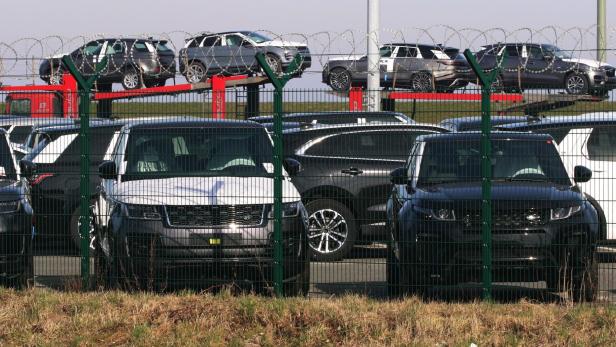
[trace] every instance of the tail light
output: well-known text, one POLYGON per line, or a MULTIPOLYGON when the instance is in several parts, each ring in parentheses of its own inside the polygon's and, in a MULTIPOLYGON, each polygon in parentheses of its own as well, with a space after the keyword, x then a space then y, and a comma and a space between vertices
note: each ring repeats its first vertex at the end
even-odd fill
POLYGON ((44 173, 36 175, 35 175, 30 182, 31 182, 31 185, 37 185, 47 178, 54 176, 54 174, 50 173, 44 173))

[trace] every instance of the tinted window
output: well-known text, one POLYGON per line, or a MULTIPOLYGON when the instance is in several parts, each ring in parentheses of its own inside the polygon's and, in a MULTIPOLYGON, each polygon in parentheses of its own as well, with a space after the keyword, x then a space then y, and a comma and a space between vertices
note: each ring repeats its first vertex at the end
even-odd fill
POLYGON ((225 39, 227 47, 228 46, 241 46, 244 42, 245 40, 241 37, 237 35, 226 35, 225 39))
POLYGON ((187 47, 199 47, 200 44, 203 39, 202 35, 201 37, 193 38, 190 42, 187 47))
POLYGON ((417 56, 417 52, 415 48, 407 47, 399 47, 397 54, 397 57, 402 58, 410 58, 415 57, 417 56))
POLYGON ((527 46, 528 53, 530 58, 535 59, 543 59, 545 53, 540 47, 536 46, 527 46))
POLYGON ((109 41, 106 50, 106 55, 118 54, 123 53, 125 52, 124 43, 120 41, 109 41))
MULTIPOLYGON (((492 140, 492 173, 495 181, 528 181, 551 182, 564 185, 570 185, 569 178, 558 153, 552 141, 526 140, 492 140)), ((427 142, 422 157, 418 185, 426 185, 447 183, 476 182, 481 182, 481 168, 480 141, 473 139, 464 141, 439 141, 427 142)))
POLYGON ((132 49, 137 52, 144 53, 148 53, 149 51, 149 50, 145 42, 139 41, 137 42, 135 42, 132 49))
POLYGON ((31 112, 31 101, 28 99, 18 99, 16 100, 10 100, 9 113, 13 115, 24 116, 30 116, 31 112))
POLYGON ((32 129, 32 125, 29 125, 25 126, 17 126, 13 128, 13 129, 9 135, 9 141, 14 143, 21 144, 25 143, 26 140, 32 129))
POLYGON ((505 50, 508 56, 511 57, 517 57, 521 55, 521 48, 520 46, 512 45, 507 45, 505 50))
POLYGON ((0 166, 4 172, 0 171, 0 177, 4 177, 12 179, 16 179, 16 173, 15 168, 13 162, 12 151, 8 144, 4 139, 0 139, 0 166))
POLYGON ((204 41, 203 42, 202 46, 206 47, 215 46, 221 46, 220 37, 216 36, 209 36, 211 37, 206 37, 204 41))
POLYGON ((172 51, 167 45, 165 42, 154 42, 154 44, 156 48, 157 52, 172 52, 172 51))
POLYGON ((411 147, 418 136, 423 135, 428 133, 416 131, 415 132, 391 131, 379 131, 377 132, 365 132, 344 134, 332 136, 309 148, 305 153, 309 155, 377 159, 402 160, 407 158, 411 147))
POLYGON ((385 46, 380 48, 380 52, 379 52, 381 57, 391 57, 394 47, 390 46, 385 46))
POLYGON ((593 160, 610 161, 616 161, 616 128, 612 127, 605 127, 601 128, 595 128, 590 135, 587 144, 589 159, 593 160))
POLYGON ((103 44, 102 42, 91 42, 82 48, 83 50, 83 54, 86 55, 96 55, 100 54, 103 44))

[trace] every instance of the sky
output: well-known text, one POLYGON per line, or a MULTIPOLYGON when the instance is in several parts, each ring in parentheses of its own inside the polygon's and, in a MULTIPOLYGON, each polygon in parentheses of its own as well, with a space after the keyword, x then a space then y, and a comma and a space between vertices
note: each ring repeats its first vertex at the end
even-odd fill
MULTIPOLYGON (((172 37, 184 37, 186 32, 237 30, 265 30, 276 33, 306 33, 310 45, 318 47, 310 50, 318 50, 326 45, 325 41, 336 41, 338 53, 351 48, 361 54, 366 49, 362 36, 366 33, 367 0, 311 0, 307 1, 287 0, 234 0, 222 1, 200 0, 110 0, 98 2, 79 0, 50 1, 46 0, 5 0, 0 33, 0 43, 10 43, 25 37, 40 38, 55 35, 62 37, 105 35, 130 35, 172 33, 172 37), (346 45, 338 35, 345 31, 346 45), (352 44, 348 44, 350 33, 352 44)), ((447 25, 457 29, 468 28, 486 29, 493 28, 502 28, 510 32, 520 28, 542 28, 548 26, 567 28, 575 27, 586 28, 592 27, 596 21, 596 0, 519 0, 515 1, 483 0, 381 0, 381 28, 383 37, 402 35, 407 42, 419 36, 424 42, 429 37, 412 28, 429 28, 438 25, 447 25)), ((594 30, 581 34, 577 31, 570 31, 563 35, 565 29, 559 31, 560 42, 566 45, 583 37, 585 47, 594 46, 594 30)), ((608 2, 607 22, 610 39, 616 47, 616 22, 611 26, 611 20, 616 21, 616 3, 608 2)), ((457 42, 441 27, 430 31, 438 34, 431 40, 442 41, 445 36, 451 41, 457 42)), ((315 86, 319 66, 314 66, 315 72, 307 83, 293 83, 297 86, 315 86)), ((544 37, 553 36, 543 31, 544 37)), ((608 60, 614 63, 614 59, 610 56, 608 60)))

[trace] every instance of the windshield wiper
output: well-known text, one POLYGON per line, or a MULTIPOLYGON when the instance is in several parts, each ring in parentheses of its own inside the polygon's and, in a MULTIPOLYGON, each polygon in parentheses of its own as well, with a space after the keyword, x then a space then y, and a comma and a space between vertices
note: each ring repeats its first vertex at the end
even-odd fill
POLYGON ((493 179, 493 181, 518 182, 548 182, 548 178, 521 178, 509 177, 507 178, 493 179))

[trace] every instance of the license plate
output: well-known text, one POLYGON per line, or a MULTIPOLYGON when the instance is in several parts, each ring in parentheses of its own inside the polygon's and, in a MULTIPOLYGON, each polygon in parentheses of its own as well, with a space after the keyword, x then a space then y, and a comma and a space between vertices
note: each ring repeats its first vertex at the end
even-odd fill
POLYGON ((190 246, 207 247, 235 246, 241 245, 242 238, 242 234, 190 234, 190 246))

